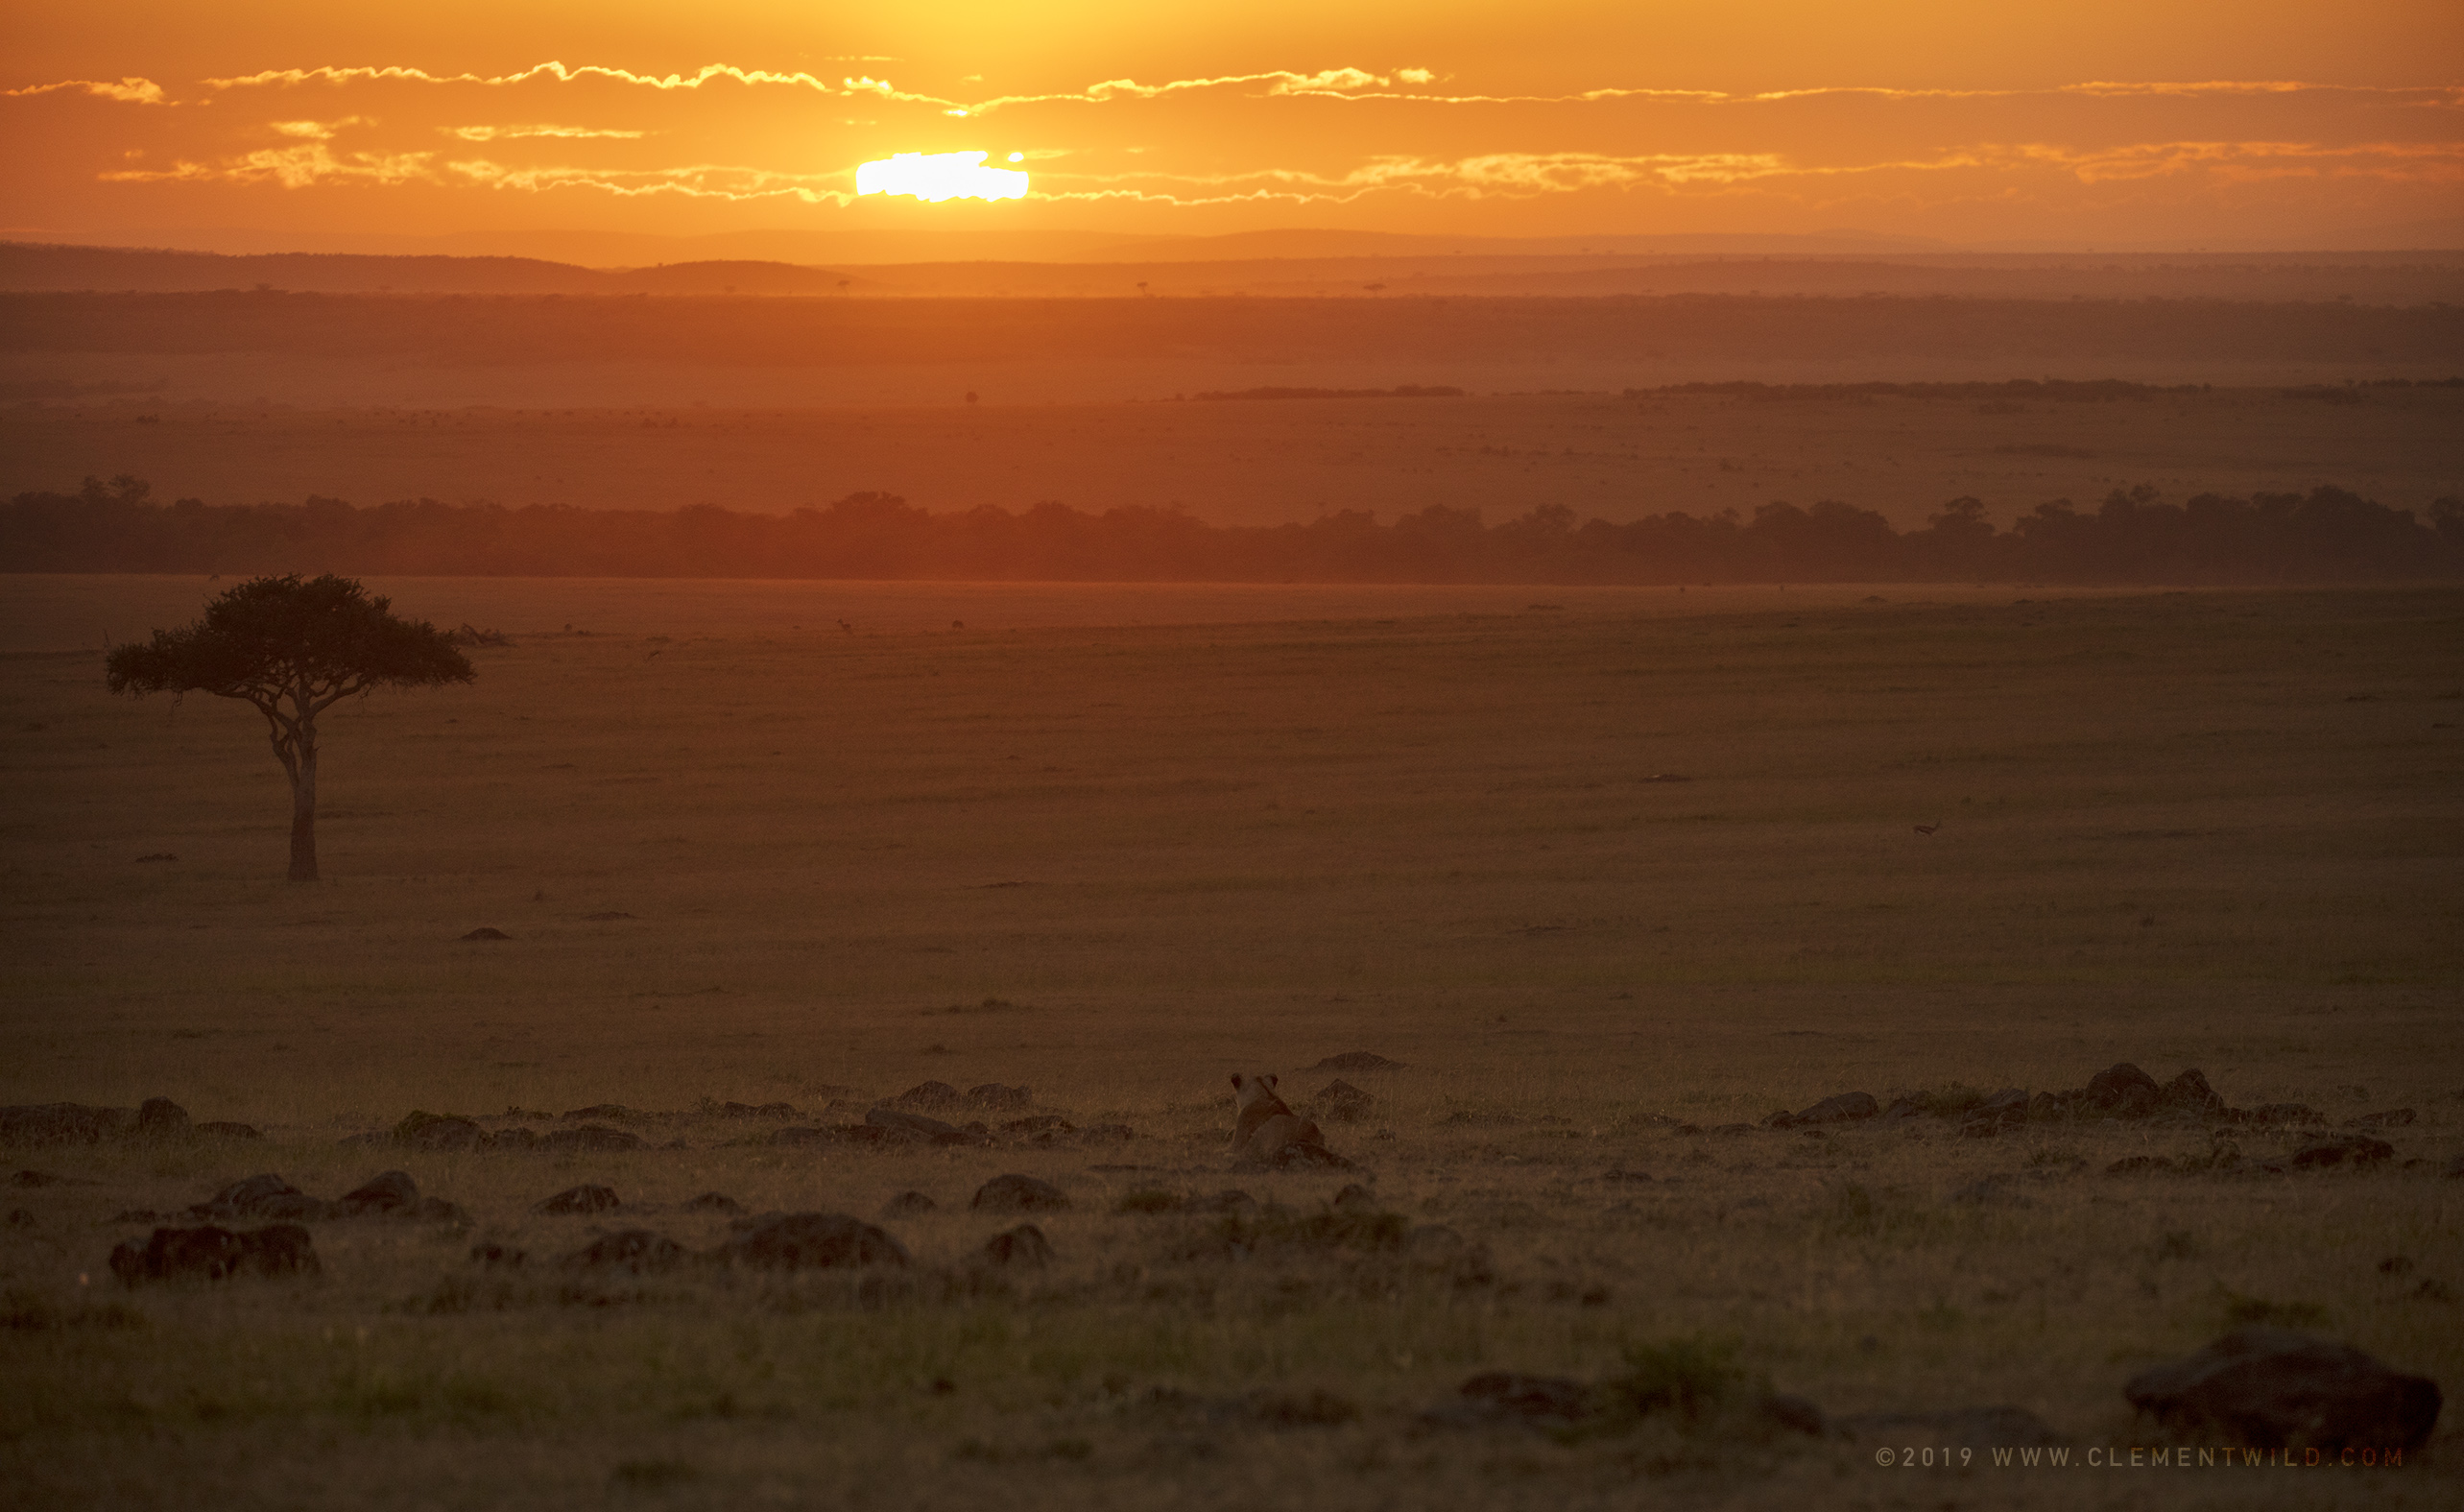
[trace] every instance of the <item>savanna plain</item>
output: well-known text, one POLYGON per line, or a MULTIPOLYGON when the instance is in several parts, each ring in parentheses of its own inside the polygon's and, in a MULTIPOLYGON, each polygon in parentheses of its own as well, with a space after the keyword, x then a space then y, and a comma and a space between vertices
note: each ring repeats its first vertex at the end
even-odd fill
POLYGON ((2166 1442, 2120 1395, 2126 1377, 2254 1320, 2314 1329, 2449 1386, 2464 1380, 2464 594, 2452 588, 2116 593, 1878 585, 1818 589, 1205 588, 400 580, 371 582, 407 615, 501 632, 467 688, 374 696, 327 717, 322 884, 280 881, 288 793, 245 707, 108 697, 98 643, 192 618, 214 584, 101 577, 8 580, 0 681, 7 789, 0 1102, 132 1105, 155 1095, 262 1134, 14 1149, 0 1244, 0 1476, 17 1505, 619 1506, 2450 1506, 2463 1497, 2454 1412, 2401 1469, 2086 1469, 2085 1450, 2166 1442), (326 1198, 395 1169, 452 1212, 313 1221, 317 1276, 123 1289, 106 1258, 167 1212, 265 1171, 326 1198), (736 1234, 742 1212, 837 1212, 883 1225, 913 1263, 781 1275, 694 1260, 639 1274, 563 1262, 625 1230, 710 1253, 736 1234), (2231 1105, 2308 1104, 2307 1124, 2032 1116, 1969 1138, 1961 1115, 1999 1089, 2062 1092, 2124 1060, 2165 1081, 2194 1066, 2231 1105), (1231 1072, 1270 1072, 1355 1169, 1230 1170, 1231 1072), (1593 1381, 1628 1408, 1548 1432, 1424 1415, 1489 1370, 1593 1381), (2011 1466, 1873 1427, 1873 1415, 2010 1404, 2073 1447, 2068 1468, 2011 1466), (821 1135, 923 1083, 1027 1089, 969 1142, 892 1143, 821 1135), (969 1207, 979 1187, 1013 1172, 1057 1187, 1041 1266, 984 1253, 1017 1218, 969 1207), (592 1124, 635 1138, 448 1149, 395 1140, 415 1110, 542 1136, 592 1124), (2270 1170, 2327 1127, 2404 1108, 2380 1163, 2270 1170), (1855 1091, 1916 1114, 1792 1129, 1766 1116, 1855 1091), (1774 1392, 1867 1430, 1809 1436, 1764 1404, 1774 1392), (622 1205, 560 1216, 534 1205, 587 1183, 622 1205))

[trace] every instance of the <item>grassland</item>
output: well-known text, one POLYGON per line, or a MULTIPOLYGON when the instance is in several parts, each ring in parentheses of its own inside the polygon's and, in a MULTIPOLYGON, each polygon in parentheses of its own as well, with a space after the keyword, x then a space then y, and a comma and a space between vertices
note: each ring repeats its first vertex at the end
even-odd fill
POLYGON ((2464 1188, 2439 1174, 2464 1144, 2462 598, 2453 590, 2093 595, 1895 589, 1741 592, 1253 589, 1074 589, 419 582, 378 584, 409 613, 513 632, 467 690, 369 700, 330 721, 323 885, 280 883, 284 795, 251 713, 229 704, 109 701, 89 641, 191 613, 205 585, 160 580, 11 580, 0 674, 8 805, 0 1102, 179 1100, 197 1116, 258 1123, 266 1141, 10 1151, 73 1182, 9 1194, 29 1221, 0 1230, 0 1474, 28 1504, 513 1505, 2451 1505, 2458 1493, 2454 1425, 2400 1475, 1878 1470, 1869 1446, 1777 1433, 1740 1407, 1583 1438, 1423 1428, 1415 1414, 1485 1367, 1600 1378, 1637 1350, 1685 1341, 1835 1414, 2011 1402, 2086 1446, 2152 1442, 2118 1395, 2122 1378, 2252 1316, 2304 1323, 2445 1383, 2464 1382, 2464 1188), (2113 1061, 2202 1069, 2231 1102, 2418 1110, 2386 1168, 2259 1175, 2299 1134, 2244 1130, 2241 1169, 2104 1175, 2129 1154, 2204 1161, 2205 1130, 2079 1121, 1965 1140, 1946 1127, 1687 1135, 1838 1092, 2072 1087, 2113 1061), (463 1258, 482 1240, 555 1255, 604 1228, 643 1225, 706 1249, 726 1227, 681 1205, 715 1188, 754 1209, 873 1212, 912 1188, 942 1211, 891 1223, 923 1269, 897 1285, 684 1275, 610 1291, 487 1279, 463 1258), (174 1209, 262 1169, 327 1197, 390 1165, 468 1210, 469 1225, 319 1224, 322 1281, 122 1291, 99 1280, 124 1208, 174 1209), (705 1100, 870 1101, 923 1081, 1028 1083, 1039 1105, 1137 1131, 1110 1149, 791 1150, 693 1111, 705 1100), (1359 1175, 1228 1175, 1226 1071, 1271 1068, 1306 1094, 1320 1057, 1356 1048, 1394 1057, 1368 1120, 1328 1130, 1359 1175), (604 1103, 680 1113, 643 1151, 421 1153, 340 1145, 419 1108, 481 1115, 604 1103), (965 1260, 1000 1222, 964 1209, 980 1181, 1015 1169, 1062 1186, 1049 1270, 983 1278, 965 1260), (1348 1179, 1409 1223, 1453 1229, 1487 1263, 1432 1265, 1308 1224, 1348 1179), (1113 1211, 1134 1192, 1237 1187, 1285 1210, 1247 1260, 1225 1257, 1219 1218, 1113 1211), (538 1217, 529 1204, 582 1180, 614 1186, 629 1208, 595 1219, 538 1217))
MULTIPOLYGON (((1268 524, 1358 508, 1389 519, 1432 504, 1483 511, 1495 522, 1547 505, 1611 520, 1839 499, 1916 529, 1951 498, 1976 496, 1998 523, 2058 497, 2092 506, 2113 489, 2153 483, 2171 498, 2343 486, 2400 509, 2464 494, 2464 388, 2359 388, 2336 404, 2271 389, 2219 389, 2097 404, 1861 396, 1753 403, 1726 394, 1533 394, 1430 399, 1079 404, 986 375, 944 375, 934 403, 818 408, 594 407, 548 412, 514 379, 487 396, 503 409, 407 408, 260 407, 225 400, 169 404, 155 396, 0 412, 0 492, 74 491, 82 477, 132 473, 152 481, 156 498, 240 504, 327 495, 366 506, 406 497, 661 510, 702 502, 777 513, 866 491, 895 492, 936 512, 1057 499, 1083 509, 1179 505, 1213 524, 1268 524), (982 406, 960 403, 968 387, 984 390, 982 406)), ((1331 381, 1326 372, 1255 370, 1205 378, 1217 386, 1331 381)), ((1443 368, 1404 372, 1409 381, 1465 382, 1443 368)), ((1141 396, 1167 400, 1181 376, 1141 396)), ((1524 374, 1535 387, 1570 381, 1524 374)))

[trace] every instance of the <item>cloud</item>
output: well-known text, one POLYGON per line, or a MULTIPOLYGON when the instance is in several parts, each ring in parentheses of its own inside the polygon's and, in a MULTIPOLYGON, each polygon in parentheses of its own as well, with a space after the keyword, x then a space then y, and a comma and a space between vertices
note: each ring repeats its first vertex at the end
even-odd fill
POLYGON ((432 154, 354 153, 339 156, 322 141, 294 147, 259 150, 211 165, 182 160, 166 170, 120 170, 97 176, 105 181, 138 182, 156 181, 270 183, 298 190, 331 181, 372 183, 382 185, 441 181, 432 165, 432 154))
POLYGON ((88 94, 120 102, 152 105, 168 103, 163 88, 149 79, 131 76, 114 83, 99 81, 70 80, 3 91, 10 97, 33 96, 63 90, 81 90, 88 94))
POLYGON ((602 129, 553 125, 511 126, 484 126, 440 127, 439 131, 461 139, 475 142, 537 138, 589 139, 640 139, 651 133, 641 130, 602 129))

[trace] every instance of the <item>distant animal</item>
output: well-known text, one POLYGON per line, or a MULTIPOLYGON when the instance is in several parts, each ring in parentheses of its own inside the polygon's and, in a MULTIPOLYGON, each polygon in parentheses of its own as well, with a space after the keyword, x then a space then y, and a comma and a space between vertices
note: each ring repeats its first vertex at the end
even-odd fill
POLYGON ((661 650, 653 650, 645 657, 645 660, 654 660, 664 652, 661 650))
POLYGON ((851 623, 841 618, 837 622, 841 629, 848 634, 851 635, 854 632, 851 623))
POLYGON ((1278 1078, 1272 1074, 1234 1073, 1230 1077, 1235 1092, 1237 1118, 1229 1152, 1237 1160, 1266 1162, 1292 1145, 1323 1146, 1323 1135, 1315 1124, 1295 1115, 1277 1093, 1278 1078))
POLYGON ((1940 824, 1914 825, 1914 831, 1919 834, 1930 836, 1939 829, 1940 824))

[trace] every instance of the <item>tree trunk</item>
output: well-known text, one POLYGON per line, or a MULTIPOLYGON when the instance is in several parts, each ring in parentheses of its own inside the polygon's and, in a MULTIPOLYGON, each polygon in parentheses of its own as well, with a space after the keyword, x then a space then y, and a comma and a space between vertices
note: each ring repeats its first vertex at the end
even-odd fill
POLYGON ((316 850, 317 752, 313 723, 302 720, 296 754, 296 768, 292 775, 294 803, 288 879, 294 882, 312 882, 320 880, 316 850))

